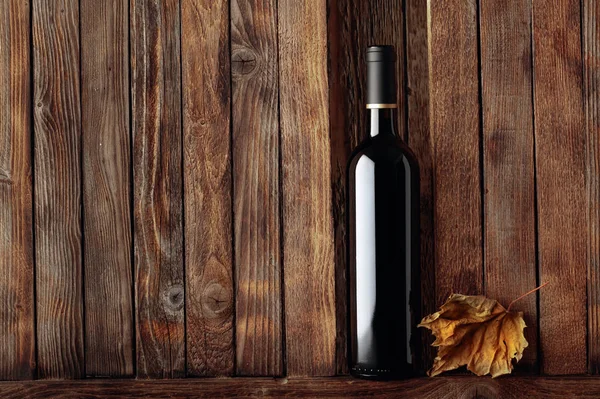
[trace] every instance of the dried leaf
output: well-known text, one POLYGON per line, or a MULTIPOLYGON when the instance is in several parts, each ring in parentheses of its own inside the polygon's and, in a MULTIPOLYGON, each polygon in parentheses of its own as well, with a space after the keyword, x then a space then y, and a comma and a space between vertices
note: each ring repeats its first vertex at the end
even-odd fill
POLYGON ((430 329, 436 338, 432 346, 438 347, 438 353, 433 365, 428 372, 428 376, 435 376, 445 371, 453 370, 465 364, 470 371, 480 376, 489 374, 493 377, 511 373, 513 368, 512 359, 519 361, 522 357, 523 351, 528 345, 523 333, 526 326, 522 316, 522 312, 512 312, 508 311, 496 301, 482 296, 467 296, 453 293, 439 311, 424 318, 418 326, 430 329))

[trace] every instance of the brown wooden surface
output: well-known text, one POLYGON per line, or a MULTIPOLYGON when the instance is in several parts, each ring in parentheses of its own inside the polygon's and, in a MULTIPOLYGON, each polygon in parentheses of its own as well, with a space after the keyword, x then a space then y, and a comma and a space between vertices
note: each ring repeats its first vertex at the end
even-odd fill
POLYGON ((269 0, 251 2, 231 0, 231 27, 233 162, 233 200, 236 288, 236 375, 279 375, 283 374, 282 351, 282 324, 280 227, 278 85, 277 44, 277 10, 269 0))
MULTIPOLYGON (((536 261, 533 116, 532 101, 531 29, 530 25, 531 5, 528 0, 494 1, 480 2, 482 108, 483 138, 484 228, 484 248, 485 294, 506 306, 514 299, 536 287, 536 261)), ((537 306, 536 295, 530 295, 516 303, 512 309, 524 312, 527 327, 525 331, 529 346, 520 364, 532 368, 537 365, 537 306)))
POLYGON ((80 378, 85 372, 83 329, 81 206, 81 144, 79 24, 79 3, 74 0, 35 0, 32 6, 32 31, 33 51, 34 153, 35 253, 38 377, 43 378, 80 378))
POLYGON ((435 200, 434 207, 434 223, 437 307, 441 305, 451 293, 483 294, 482 241, 482 226, 480 174, 477 27, 477 2, 473 0, 451 0, 429 3, 429 31, 430 121, 435 157, 433 172, 435 200))
POLYGON ((128 376, 133 374, 133 307, 132 302, 130 192, 129 82, 128 37, 128 0, 97 1, 93 0, 80 0, 80 23, 87 28, 81 31, 81 83, 83 206, 85 310, 85 344, 86 374, 92 376, 128 376))
POLYGON ((367 2, 352 0, 329 0, 328 34, 329 90, 329 110, 331 158, 330 164, 331 174, 334 238, 336 317, 336 371, 339 375, 348 373, 347 354, 347 332, 348 328, 347 311, 347 221, 346 206, 347 164, 350 153, 362 140, 368 134, 363 119, 366 70, 364 63, 364 52, 369 40, 368 22, 359 17, 365 13, 367 2))
POLYGON ((19 0, 10 0, 0 4, 0 161, 0 260, 0 338, 0 379, 31 379, 35 372, 34 301, 33 223, 31 137, 32 129, 31 100, 30 4, 19 0))
POLYGON ((234 299, 232 245, 232 226, 230 132, 230 62, 229 35, 229 5, 227 0, 191 0, 181 2, 182 44, 183 136, 183 147, 186 286, 187 366, 188 374, 193 376, 230 375, 234 371, 233 330, 234 299))
POLYGON ((586 336, 586 276, 588 268, 587 244, 588 228, 586 198, 586 144, 583 113, 580 14, 580 2, 573 0, 564 0, 559 2, 541 1, 533 3, 534 97, 539 256, 539 280, 550 284, 540 291, 540 323, 541 371, 548 374, 577 374, 587 371, 586 336))
POLYGON ((336 366, 338 375, 348 373, 347 356, 347 282, 346 181, 346 167, 350 153, 367 135, 367 128, 364 124, 366 79, 365 50, 368 45, 384 43, 394 45, 397 53, 396 72, 398 104, 398 134, 405 138, 405 87, 403 83, 405 77, 403 17, 402 2, 397 0, 358 1, 354 0, 329 0, 328 36, 329 88, 332 203, 333 210, 336 295, 336 366))
POLYGON ((600 85, 600 31, 597 26, 600 21, 600 4, 593 0, 583 0, 582 31, 583 48, 585 125, 587 142, 586 177, 588 192, 587 198, 589 210, 588 218, 589 222, 589 267, 587 291, 588 297, 588 371, 595 374, 600 374, 600 199, 600 85))
POLYGON ((295 379, 242 378, 228 379, 194 379, 167 381, 118 380, 99 380, 72 382, 56 381, 8 382, 0 383, 0 394, 5 399, 30 398, 113 398, 166 397, 189 398, 289 398, 363 398, 367 397, 388 398, 452 399, 456 398, 471 399, 502 399, 541 398, 546 399, 583 398, 596 399, 600 393, 600 379, 587 377, 554 378, 542 377, 521 378, 503 377, 495 379, 472 377, 444 377, 426 378, 389 382, 367 381, 354 379, 347 377, 331 377, 329 378, 295 379))
MULTIPOLYGON (((364 13, 356 15, 355 18, 364 19, 368 16, 368 23, 364 28, 368 29, 369 45, 385 44, 394 46, 396 54, 396 78, 397 100, 398 107, 396 111, 398 124, 396 133, 405 140, 407 136, 406 125, 406 98, 405 94, 406 84, 405 80, 406 76, 405 72, 406 66, 405 46, 404 37, 405 33, 404 24, 404 11, 403 0, 369 0, 364 13)), ((359 52, 360 57, 357 61, 362 64, 361 67, 366 69, 365 59, 366 55, 366 50, 363 46, 357 47, 355 43, 355 47, 359 52)), ((361 115, 364 115, 365 103, 360 104, 361 115)), ((360 83, 363 84, 366 92, 366 78, 360 83)), ((367 132, 360 132, 364 134, 367 132)))
POLYGON ((333 375, 336 371, 335 359, 336 333, 333 233, 331 203, 328 103, 326 2, 322 0, 307 3, 290 0, 283 0, 278 3, 280 81, 280 96, 282 192, 283 225, 287 227, 283 235, 285 334, 288 375, 333 375))
MULTIPOLYGON (((420 226, 421 294, 421 303, 423 316, 435 312, 438 305, 435 287, 434 213, 434 199, 433 160, 433 136, 430 126, 430 116, 428 36, 427 3, 421 0, 407 0, 405 4, 406 38, 406 73, 407 138, 408 144, 415 154, 419 163, 420 177, 420 208, 421 212, 420 226)), ((431 333, 425 329, 420 329, 423 355, 421 368, 425 369, 431 365, 435 356, 435 349, 429 345, 434 341, 431 333)))
MULTIPOLYGON (((0 4, 0 298, 0 379, 77 378, 88 376, 138 376, 146 379, 197 376, 327 376, 347 373, 346 165, 349 154, 367 134, 364 106, 366 82, 365 47, 374 44, 396 45, 400 134, 416 152, 421 171, 422 306, 430 314, 452 292, 489 295, 504 304, 546 280, 551 284, 514 305, 526 314, 528 347, 516 373, 573 374, 600 372, 600 223, 598 87, 598 6, 593 0, 530 1, 320 0, 316 1, 168 0, 6 0, 0 4)), ((238 387, 246 394, 317 396, 370 395, 369 385, 317 379, 297 384, 291 380, 238 380, 152 385, 191 395, 200 385, 215 397, 238 387)), ((583 391, 588 380, 506 379, 464 381, 477 384, 480 397, 493 393, 510 397, 534 387, 544 394, 570 396, 564 389, 583 391)), ((421 393, 421 385, 443 395, 465 387, 458 379, 393 383, 380 392, 394 397, 400 390, 421 393)), ((117 383, 119 389, 142 395, 134 381, 117 383)), ((60 390, 67 385, 39 382, 37 386, 60 390)), ((426 346, 425 367, 430 366, 434 351, 426 346)))
POLYGON ((133 151, 133 176, 134 252, 135 274, 137 376, 155 378, 181 377, 185 375, 184 274, 183 253, 183 213, 180 50, 180 1, 132 0, 130 9, 131 39, 131 84, 133 151))

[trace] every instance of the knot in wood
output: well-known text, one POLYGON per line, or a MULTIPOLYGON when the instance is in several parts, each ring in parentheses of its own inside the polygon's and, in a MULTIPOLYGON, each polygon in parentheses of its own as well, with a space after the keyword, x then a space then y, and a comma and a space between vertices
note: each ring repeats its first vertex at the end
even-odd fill
POLYGON ((233 51, 231 64, 232 72, 233 76, 240 76, 249 75, 253 73, 257 68, 258 62, 258 58, 256 53, 253 49, 246 47, 242 47, 244 48, 239 48, 233 51))
POLYGON ((0 185, 12 185, 13 183, 13 182, 8 172, 2 171, 0 169, 0 185))
POLYGON ((203 292, 202 299, 202 307, 204 316, 208 318, 214 318, 223 317, 223 314, 230 309, 231 301, 231 294, 229 290, 217 282, 212 282, 207 285, 203 292))
POLYGON ((172 312, 176 312, 180 311, 183 307, 184 303, 184 289, 182 284, 174 284, 165 290, 163 299, 166 309, 172 312))

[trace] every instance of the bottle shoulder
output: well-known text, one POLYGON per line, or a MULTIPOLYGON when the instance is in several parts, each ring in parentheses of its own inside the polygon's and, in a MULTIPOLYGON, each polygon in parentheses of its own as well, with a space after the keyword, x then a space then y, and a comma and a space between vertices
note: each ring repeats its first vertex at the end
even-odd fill
POLYGON ((400 159, 405 159, 412 168, 418 170, 418 163, 414 152, 399 138, 395 136, 377 136, 368 138, 358 145, 350 155, 348 166, 353 167, 362 158, 367 157, 375 163, 381 163, 389 161, 395 162, 400 159))

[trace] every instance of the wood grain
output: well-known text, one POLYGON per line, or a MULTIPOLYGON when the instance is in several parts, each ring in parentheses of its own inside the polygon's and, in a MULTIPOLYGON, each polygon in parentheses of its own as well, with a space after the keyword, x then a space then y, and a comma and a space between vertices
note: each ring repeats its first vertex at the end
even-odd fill
POLYGON ((600 19, 600 4, 592 0, 583 0, 582 30, 584 71, 584 89, 585 127, 587 134, 586 178, 588 191, 589 249, 589 265, 587 290, 588 298, 588 372, 595 374, 600 374, 600 212, 600 72, 600 33, 598 26, 600 19))
MULTIPOLYGON (((483 110, 484 208, 485 293, 488 297, 496 299, 506 306, 514 299, 536 287, 536 259, 533 114, 532 94, 531 35, 530 19, 531 15, 531 2, 527 0, 496 1, 480 2, 482 104, 483 110)), ((523 312, 527 326, 525 333, 529 345, 520 364, 530 369, 535 369, 537 356, 537 306, 536 295, 529 295, 514 305, 514 310, 523 312)))
MULTIPOLYGON (((407 141, 418 159, 420 174, 420 229, 421 299, 422 315, 427 315, 436 311, 435 269, 434 220, 434 196, 433 163, 434 157, 433 134, 430 128, 430 119, 429 74, 427 2, 420 0, 407 0, 405 4, 406 22, 405 30, 406 44, 406 67, 407 141)), ((424 329, 420 329, 422 348, 421 369, 429 367, 433 362, 435 350, 431 345, 434 340, 432 334, 424 329)))
POLYGON ((79 43, 79 3, 74 0, 35 0, 33 4, 32 37, 33 41, 34 77, 34 147, 35 237, 38 374, 39 378, 77 378, 84 375, 82 278, 81 199, 81 170, 80 166, 81 138, 79 43))
POLYGON ((236 302, 236 375, 281 375, 283 371, 282 356, 282 325, 280 231, 279 176, 278 68, 277 61, 277 9, 271 1, 266 0, 251 2, 231 0, 232 111, 233 131, 233 184, 236 302))
POLYGON ((582 78, 580 16, 580 2, 575 0, 565 0, 558 2, 536 1, 533 5, 534 88, 535 137, 536 153, 539 259, 539 280, 550 284, 540 291, 540 343, 542 354, 542 372, 548 374, 577 374, 587 371, 586 327, 586 276, 588 269, 587 243, 588 233, 586 194, 586 145, 582 98, 582 78))
POLYGON ((429 11, 430 123, 434 146, 434 190, 435 196, 434 215, 437 306, 441 305, 451 293, 481 294, 483 289, 481 200, 480 179, 478 73, 476 0, 452 0, 440 2, 431 2, 429 11))
POLYGON ((326 4, 324 0, 307 3, 290 0, 283 0, 278 3, 280 79, 280 108, 282 155, 283 224, 286 229, 283 236, 283 244, 287 370, 288 375, 331 375, 336 373, 336 333, 334 261, 330 174, 330 152, 328 118, 328 107, 326 4))
POLYGON ((186 280, 187 362, 188 374, 194 376, 225 375, 232 374, 234 366, 233 316, 234 308, 232 242, 232 214, 230 136, 230 65, 229 32, 229 3, 225 0, 190 0, 181 3, 182 25, 182 61, 184 152, 184 196, 186 280))
POLYGON ((178 0, 159 1, 155 0, 132 0, 130 10, 131 38, 131 92, 132 98, 134 239, 137 376, 149 378, 183 377, 185 373, 184 280, 183 245, 183 191, 181 109, 180 38, 180 5, 178 0))
POLYGON ((117 380, 93 380, 72 382, 58 381, 0 382, 0 395, 7 399, 19 399, 25 396, 32 399, 50 397, 59 399, 78 398, 166 397, 189 398, 281 398, 285 397, 298 398, 359 398, 372 397, 393 399, 398 398, 442 399, 463 398, 482 399, 539 398, 548 399, 579 398, 596 399, 600 390, 600 379, 587 377, 555 378, 541 377, 523 378, 505 377, 494 379, 469 376, 471 377, 444 377, 413 379, 386 382, 358 380, 347 377, 334 378, 286 379, 249 378, 219 379, 193 379, 169 381, 117 380))
POLYGON ((0 299, 0 367, 0 380, 30 379, 34 376, 35 368, 33 244, 33 220, 31 138, 32 131, 31 108, 30 6, 27 2, 13 0, 0 3, 0 88, 0 172, 0 299))
MULTIPOLYGON (((360 14, 356 17, 363 20, 367 14, 370 17, 368 27, 370 34, 370 43, 367 45, 393 45, 395 49, 397 58, 396 65, 396 82, 397 100, 398 108, 396 109, 397 117, 397 134, 406 141, 407 137, 406 122, 406 101, 405 90, 406 86, 405 75, 406 61, 404 39, 405 32, 403 0, 368 0, 369 7, 366 14, 360 14)), ((359 62, 365 64, 366 48, 360 48, 362 57, 359 62)), ((364 104, 361 104, 362 111, 364 112, 364 104)), ((366 91, 366 79, 364 83, 366 91)))
POLYGON ((332 202, 334 241, 336 316, 336 374, 348 374, 348 319, 347 288, 348 290, 347 233, 346 193, 347 187, 347 164, 350 153, 366 136, 364 96, 366 75, 365 52, 368 45, 368 21, 359 17, 367 14, 368 2, 352 0, 329 0, 328 32, 329 76, 329 117, 330 137, 332 202))
POLYGON ((106 1, 82 0, 80 4, 81 34, 81 83, 82 143, 84 243, 85 327, 86 374, 92 376, 127 376, 133 374, 133 331, 130 198, 129 78, 128 45, 128 5, 126 0, 112 0, 106 1))
POLYGON ((396 64, 397 71, 398 111, 398 135, 405 137, 404 55, 402 2, 398 0, 380 0, 368 1, 346 0, 330 0, 328 6, 328 32, 329 88, 332 202, 334 231, 336 306, 336 368, 338 374, 348 374, 347 353, 347 291, 346 170, 349 154, 368 134, 364 121, 366 114, 364 96, 366 89, 366 73, 365 54, 367 46, 375 44, 395 45, 398 60, 396 64))

